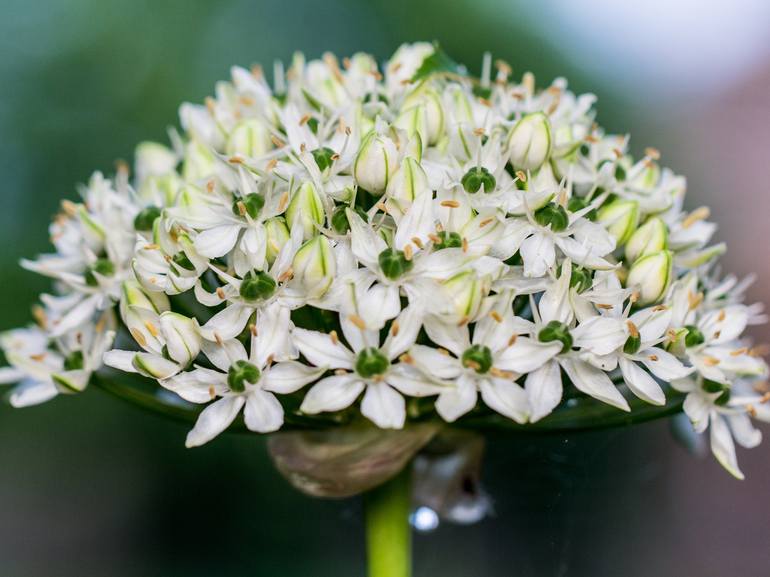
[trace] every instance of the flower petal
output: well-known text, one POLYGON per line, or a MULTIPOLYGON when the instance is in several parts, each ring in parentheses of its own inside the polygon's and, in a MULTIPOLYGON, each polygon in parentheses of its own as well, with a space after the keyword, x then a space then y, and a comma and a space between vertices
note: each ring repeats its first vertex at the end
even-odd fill
POLYGON ((561 401, 563 389, 559 364, 555 361, 550 361, 527 375, 525 385, 530 411, 530 422, 536 422, 551 413, 561 401))
POLYGON ((236 244, 241 227, 236 224, 227 224, 225 225, 217 226, 199 233, 196 237, 194 243, 195 248, 200 255, 209 258, 217 258, 228 254, 236 244))
POLYGON ((501 379, 485 379, 480 382, 480 387, 482 398, 486 405, 497 412, 514 420, 519 423, 525 423, 527 419, 529 409, 527 399, 526 391, 515 382, 501 379))
POLYGON ((630 407, 625 399, 620 393, 608 376, 604 372, 597 369, 582 361, 574 359, 562 359, 561 364, 571 381, 580 391, 601 401, 609 404, 625 411, 630 411, 630 407))
POLYGON ((745 477, 738 466, 734 443, 728 426, 724 419, 715 412, 712 412, 710 422, 710 442, 712 452, 719 463, 731 474, 742 481, 745 477))
POLYGON ((321 380, 310 389, 305 396, 299 411, 309 414, 338 411, 348 407, 353 403, 364 389, 364 384, 355 374, 334 375, 321 380))
POLYGON ((297 328, 292 333, 294 342, 303 356, 315 366, 333 369, 353 369, 354 354, 339 341, 328 334, 297 328))
POLYGON ((186 440, 186 447, 190 448, 202 445, 208 442, 227 429, 234 420, 245 403, 245 398, 241 395, 224 397, 218 400, 206 407, 200 414, 194 427, 188 434, 186 440))
POLYGON ((244 422, 249 430, 260 433, 266 433, 277 431, 283 425, 284 415, 283 408, 280 403, 272 393, 263 391, 258 389, 254 389, 247 396, 244 411, 244 422))
POLYGON ((282 394, 289 394, 298 390, 317 379, 325 372, 326 368, 310 367, 296 361, 285 361, 272 365, 269 369, 264 372, 260 382, 264 390, 282 394))
POLYGON ((447 422, 453 422, 474 408, 477 402, 478 396, 478 392, 475 382, 463 374, 454 384, 444 387, 435 404, 436 411, 447 422))
POLYGON ((621 356, 619 359, 619 365, 625 381, 631 391, 639 398, 649 403, 660 406, 665 404, 665 396, 661 388, 655 380, 645 371, 634 362, 629 360, 625 357, 621 356))
POLYGON ((534 340, 528 337, 517 337, 515 343, 497 354, 494 360, 495 366, 501 369, 524 374, 535 370, 558 354, 563 346, 561 342, 552 342, 546 343, 534 340))
POLYGON ((405 402, 403 396, 387 384, 381 382, 368 384, 361 405, 361 413, 381 428, 388 429, 403 429, 406 417, 405 402))

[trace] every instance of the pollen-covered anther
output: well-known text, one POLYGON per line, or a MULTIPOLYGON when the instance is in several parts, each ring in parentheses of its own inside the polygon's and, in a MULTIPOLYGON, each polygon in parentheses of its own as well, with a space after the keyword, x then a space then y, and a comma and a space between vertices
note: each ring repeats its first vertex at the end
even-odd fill
POLYGON ((737 357, 737 356, 741 356, 748 353, 750 348, 746 347, 742 347, 740 348, 730 352, 730 356, 737 357))
POLYGON ((412 237, 411 241, 412 241, 413 245, 414 243, 418 248, 422 249, 424 248, 424 244, 419 237, 412 237))
POLYGON ((405 353, 399 356, 400 363, 401 362, 410 365, 414 363, 414 360, 412 356, 407 353, 405 353))
POLYGON ((397 336, 399 332, 400 326, 398 322, 398 320, 394 320, 391 326, 390 332, 393 337, 397 336))
POLYGON ((523 183, 527 182, 527 176, 525 172, 521 170, 517 170, 515 173, 516 178, 523 183))
POLYGON ((348 371, 344 369, 335 369, 334 372, 335 375, 340 376, 348 374, 348 371))
POLYGON ((355 326, 361 330, 366 330, 366 323, 363 318, 355 314, 352 314, 348 316, 349 321, 355 325, 355 326))
POLYGON ((329 336, 333 344, 336 345, 339 343, 339 339, 338 334, 334 329, 329 332, 329 336))
POLYGON ((252 323, 250 323, 248 327, 249 329, 250 334, 254 337, 258 336, 258 332, 256 324, 252 323))
POLYGON ((294 274, 293 268, 289 267, 288 269, 284 271, 281 275, 278 276, 277 280, 280 282, 285 282, 293 278, 294 274))
POLYGON ((746 410, 749 415, 753 418, 756 418, 757 414, 756 408, 751 404, 747 404, 746 406, 746 410))
POLYGON ((77 212, 77 206, 74 202, 67 200, 61 200, 61 206, 62 210, 67 216, 72 217, 76 216, 77 212))
POLYGON ((276 136, 275 135, 271 135, 270 137, 272 144, 278 148, 282 148, 285 146, 285 142, 276 136))
POLYGON ((440 206, 450 208, 458 208, 460 205, 459 201, 453 200, 445 200, 440 202, 440 206))
POLYGON ((508 347, 509 347, 513 346, 516 342, 518 338, 518 336, 515 332, 514 334, 512 334, 507 343, 508 347))
POLYGON ((463 253, 467 253, 469 248, 469 244, 467 239, 468 238, 464 237, 462 239, 462 249, 463 253))
POLYGON ((689 228, 698 222, 707 219, 710 215, 710 209, 704 206, 696 209, 689 214, 682 222, 682 228, 686 229, 689 228))
POLYGON ((138 330, 134 328, 130 328, 129 331, 134 339, 140 346, 145 347, 147 346, 147 341, 143 334, 138 330))
POLYGON ((473 134, 477 136, 484 136, 485 134, 485 129, 482 127, 478 127, 480 128, 476 128, 473 130, 473 134))
POLYGON ((627 320, 626 323, 630 336, 634 337, 635 338, 639 337, 639 331, 636 325, 631 320, 627 320))
POLYGON ((265 166, 265 170, 266 172, 270 172, 277 166, 278 162, 277 158, 272 158, 265 166))
POLYGON ((219 346, 223 346, 224 342, 221 336, 218 332, 215 331, 214 334, 215 341, 219 346))
POLYGON ((152 322, 148 321, 147 320, 144 324, 147 329, 153 337, 157 337, 159 334, 159 332, 157 328, 152 322))
POLYGON ((303 126, 305 124, 309 121, 311 117, 309 114, 305 114, 300 118, 299 123, 298 121, 299 126, 303 126))
POLYGON ((716 366, 720 364, 720 360, 718 358, 711 356, 704 356, 703 359, 703 363, 707 366, 716 366))
POLYGON ((445 356, 450 356, 450 355, 449 351, 443 348, 440 347, 435 350, 440 354, 441 354, 445 356))
POLYGON ((242 164, 244 159, 239 156, 232 156, 228 158, 228 163, 233 164, 242 164))
POLYGON ((222 287, 217 287, 215 292, 219 298, 224 300, 226 297, 225 293, 222 287))
POLYGON ((489 315, 492 319, 498 323, 502 323, 503 319, 499 312, 498 312, 494 310, 489 313, 489 315))
POLYGON ((210 385, 208 389, 208 393, 210 398, 213 399, 217 396, 216 395, 215 389, 213 385, 210 385))
POLYGON ((615 307, 614 306, 613 304, 605 303, 597 303, 595 306, 600 309, 607 310, 611 310, 615 307))
POLYGON ((688 300, 689 310, 693 310, 697 308, 701 303, 703 301, 704 297, 703 293, 700 292, 696 294, 691 291, 689 291, 687 296, 688 300))
POLYGON ((725 320, 726 316, 726 311, 723 309, 721 309, 719 313, 717 318, 718 322, 722 322, 725 320))
POLYGON ((288 191, 284 191, 279 200, 279 204, 278 208, 279 212, 283 212, 286 208, 289 202, 289 195, 288 191))

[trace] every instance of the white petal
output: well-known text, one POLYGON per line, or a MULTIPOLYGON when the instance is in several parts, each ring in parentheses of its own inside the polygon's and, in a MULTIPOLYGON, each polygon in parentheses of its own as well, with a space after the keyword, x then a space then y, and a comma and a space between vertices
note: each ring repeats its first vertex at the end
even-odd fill
POLYGON ((51 337, 58 337, 63 335, 90 319, 97 310, 98 296, 92 296, 82 300, 54 324, 54 328, 51 332, 51 337))
POLYGON ((289 394, 298 390, 317 379, 325 372, 325 368, 310 367, 301 363, 294 361, 287 361, 275 364, 265 371, 260 382, 264 390, 282 394, 289 394))
POLYGON ((549 235, 542 233, 537 233, 523 241, 520 251, 524 264, 524 275, 527 277, 542 277, 555 264, 555 250, 553 240, 549 235))
POLYGON ((267 360, 271 355, 275 361, 282 361, 296 355, 296 351, 292 345, 290 335, 292 324, 290 318, 290 310, 278 303, 273 303, 258 313, 257 324, 257 336, 252 338, 250 358, 259 366, 264 366, 267 360))
POLYGON ((623 346, 627 339, 622 321, 613 318, 596 316, 581 323, 571 331, 575 346, 600 356, 609 354, 623 346))
POLYGON ((530 409, 530 421, 535 422, 548 415, 557 407, 561 400, 563 392, 560 367, 556 361, 550 361, 538 369, 528 374, 525 383, 525 387, 530 409))
POLYGON ((448 386, 444 388, 436 401, 435 406, 438 413, 446 422, 453 422, 474 408, 477 402, 478 394, 475 382, 463 374, 452 386, 448 386))
POLYGON ((103 358, 104 364, 124 372, 135 373, 137 372, 133 364, 133 358, 138 353, 134 351, 113 350, 106 352, 103 358))
POLYGON ((228 339, 220 344, 215 342, 207 341, 203 341, 202 346, 202 351, 212 364, 224 372, 228 371, 230 367, 235 361, 248 359, 248 355, 244 346, 238 339, 228 339))
POLYGON ((393 365, 385 377, 385 381, 393 387, 405 395, 412 397, 425 397, 439 394, 444 388, 436 384, 411 366, 401 363, 393 365))
POLYGON ((557 281, 550 285, 544 292, 538 304, 538 308, 543 323, 547 323, 554 320, 564 323, 569 324, 573 318, 573 313, 569 298, 567 298, 570 287, 571 273, 571 264, 567 258, 562 266, 561 274, 557 281))
POLYGON ((433 316, 428 316, 424 321, 424 327, 430 339, 436 344, 452 352, 459 358, 466 349, 470 347, 470 342, 469 333, 467 325, 460 326, 456 323, 444 323, 439 317, 433 316))
POLYGON ((402 312, 396 320, 397 331, 391 329, 382 348, 382 352, 387 355, 390 360, 393 360, 414 345, 419 331, 422 325, 422 313, 416 307, 408 306, 402 312))
POLYGON ((480 387, 482 398, 485 404, 497 412, 514 420, 519 423, 526 422, 529 410, 526 393, 523 388, 514 382, 500 379, 485 379, 480 382, 480 387))
POLYGON ((297 328, 292 333, 295 344, 306 359, 317 367, 323 367, 331 369, 353 369, 354 354, 339 341, 324 333, 297 328))
POLYGON ((687 395, 683 404, 684 411, 691 421, 696 432, 701 433, 708 427, 709 412, 711 408, 711 404, 706 396, 699 391, 693 391, 687 395))
POLYGON ((218 400, 205 408, 200 414, 194 427, 188 434, 186 440, 186 447, 190 448, 202 445, 208 442, 227 429, 234 420, 245 403, 245 398, 241 395, 229 396, 218 400))
POLYGON ((369 267, 377 267, 379 254, 387 248, 385 241, 378 235, 370 225, 364 222, 358 214, 348 208, 346 212, 350 226, 351 238, 351 247, 354 254, 359 261, 369 267))
POLYGON ((642 362, 651 373, 664 382, 669 382, 682 379, 694 371, 694 367, 687 367, 672 354, 662 349, 654 347, 641 351, 632 357, 636 360, 642 362))
POLYGON ((753 448, 759 445, 762 440, 762 432, 754 427, 748 415, 743 412, 738 414, 730 415, 726 417, 733 436, 736 442, 744 448, 753 448))
POLYGON ((665 395, 656 381, 645 371, 634 362, 629 360, 625 357, 621 356, 619 359, 619 365, 625 381, 631 391, 639 398, 649 403, 656 405, 665 405, 665 395))
POLYGON ((224 309, 216 314, 201 327, 201 334, 205 339, 212 340, 227 340, 232 339, 239 335, 246 326, 250 317, 254 311, 253 307, 246 306, 239 303, 234 303, 229 305, 224 309))
POLYGON ((207 403, 213 400, 212 395, 222 394, 227 388, 226 383, 226 377, 223 373, 203 368, 199 368, 189 372, 183 372, 161 382, 162 386, 178 395, 182 398, 192 403, 201 404, 207 403))
POLYGON ((427 374, 435 377, 439 379, 456 379, 463 371, 460 361, 455 357, 440 352, 434 348, 422 345, 416 345, 410 349, 409 353, 414 362, 415 366, 427 374))
POLYGON ((605 373, 579 360, 569 359, 562 359, 561 364, 571 381, 580 391, 601 401, 609 404, 625 411, 631 411, 627 402, 609 378, 605 373))
POLYGON ((21 408, 40 404, 49 400, 57 396, 58 390, 52 382, 48 382, 28 380, 23 381, 12 390, 9 399, 10 404, 15 408, 21 408))
POLYGON ((434 218, 432 210, 432 202, 433 196, 432 191, 428 190, 417 196, 412 205, 401 220, 394 238, 394 247, 402 251, 405 245, 412 243, 412 239, 417 238, 421 241, 426 241, 429 234, 434 231, 434 218))
POLYGON ((361 404, 361 413, 381 428, 390 429, 400 429, 404 426, 406 414, 404 397, 384 382, 367 384, 365 395, 361 404))
POLYGON ((724 419, 715 412, 713 412, 710 421, 710 441, 712 452, 721 465, 736 478, 743 480, 744 476, 738 466, 734 443, 728 426, 724 419))
POLYGON ((182 368, 178 363, 169 360, 159 355, 151 353, 138 353, 134 355, 132 362, 136 371, 143 375, 160 380, 168 378, 180 372, 182 368))
POLYGON ((249 430, 260 433, 268 433, 280 429, 283 423, 283 409, 280 403, 272 393, 263 391, 258 389, 255 389, 248 394, 244 410, 244 422, 249 430))
POLYGON ((303 413, 312 414, 337 411, 348 407, 354 402, 363 390, 365 385, 356 375, 347 374, 328 377, 320 381, 309 390, 305 396, 300 409, 303 413))
POLYGON ((217 258, 228 254, 236 244, 241 227, 235 224, 228 224, 219 226, 200 232, 196 237, 194 243, 195 248, 200 255, 209 258, 217 258))
POLYGON ((540 367, 559 353, 563 346, 561 342, 550 342, 546 343, 534 340, 528 337, 519 337, 512 346, 505 349, 496 355, 494 360, 495 366, 504 370, 512 371, 523 374, 528 373, 540 367))

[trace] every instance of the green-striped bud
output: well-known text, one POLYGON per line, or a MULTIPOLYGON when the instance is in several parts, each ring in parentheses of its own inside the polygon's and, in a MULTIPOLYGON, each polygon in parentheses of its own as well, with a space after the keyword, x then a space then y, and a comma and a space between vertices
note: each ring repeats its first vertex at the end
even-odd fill
POLYGON ((407 96, 404 102, 403 108, 407 109, 417 105, 422 106, 423 110, 425 126, 425 131, 422 135, 427 144, 436 144, 444 133, 444 113, 440 96, 432 86, 427 82, 423 82, 407 96))
POLYGON ((266 259, 269 264, 273 263, 281 250, 290 237, 290 232, 283 217, 274 217, 265 221, 266 239, 266 259))
POLYGON ((251 158, 262 156, 272 149, 272 145, 271 136, 269 131, 260 120, 252 118, 253 119, 244 120, 235 125, 228 138, 225 149, 227 155, 240 155, 251 158))
POLYGON ((624 200, 616 200, 601 207, 598 213, 598 221, 603 224, 608 231, 615 239, 619 246, 626 242, 637 228, 639 221, 639 206, 636 201, 624 200))
POLYGON ((198 328, 198 324, 195 320, 173 312, 168 311, 160 314, 160 325, 161 333, 165 341, 166 350, 168 357, 184 366, 189 365, 197 357, 201 347, 201 338, 198 328))
POLYGON ((227 380, 228 385, 231 391, 237 393, 241 393, 245 391, 246 387, 246 383, 253 384, 257 383, 261 376, 261 371, 255 365, 244 360, 237 360, 231 366, 228 371, 227 380))
POLYGON ((540 112, 524 115, 514 126, 509 135, 508 142, 510 161, 515 169, 525 170, 536 170, 545 163, 551 153, 551 127, 547 116, 540 112))
POLYGON ((301 224, 303 229, 303 238, 308 239, 315 235, 317 230, 317 225, 323 225, 325 215, 321 198, 312 182, 306 181, 295 191, 289 204, 286 211, 286 218, 290 231, 298 220, 301 224))
POLYGON ((393 211, 403 215, 412 203, 419 195, 430 192, 427 175, 418 161, 412 157, 406 157, 389 182, 386 190, 388 199, 386 200, 390 212, 393 211))
POLYGON ((489 294, 491 282, 488 276, 479 277, 475 271, 469 270, 454 275, 442 283, 443 292, 448 301, 457 320, 474 318, 478 315, 485 298, 489 294))
POLYGON ((322 235, 318 235, 302 245, 295 255, 292 265, 294 273, 294 282, 298 282, 303 286, 304 292, 309 298, 320 298, 330 287, 336 273, 336 263, 332 249, 328 239, 322 235))
POLYGON ((626 282, 626 287, 638 289, 639 293, 638 305, 643 306, 655 303, 665 296, 671 281, 672 273, 672 252, 665 250, 644 256, 637 260, 630 269, 626 282))
POLYGON ((667 248, 667 228, 664 222, 658 217, 651 217, 631 235, 626 244, 625 251, 626 259, 630 263, 644 256, 667 248))
POLYGON ((183 162, 183 179, 187 182, 195 182, 209 177, 214 173, 215 163, 215 157, 211 149, 195 140, 192 140, 186 145, 183 162))
POLYGON ((393 140, 372 130, 363 140, 357 154, 353 169, 353 175, 358 186, 373 194, 379 195, 385 192, 389 181, 397 167, 398 157, 398 151, 393 140))

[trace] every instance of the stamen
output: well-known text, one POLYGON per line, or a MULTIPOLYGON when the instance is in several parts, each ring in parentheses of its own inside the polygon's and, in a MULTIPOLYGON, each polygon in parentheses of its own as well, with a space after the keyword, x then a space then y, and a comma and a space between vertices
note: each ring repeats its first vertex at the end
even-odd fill
POLYGON ((424 245, 422 241, 417 237, 412 237, 411 241, 419 248, 422 249, 424 248, 424 245))
POLYGON ((257 327, 254 323, 250 323, 249 326, 249 330, 252 337, 256 337, 258 336, 258 332, 257 327))
POLYGON ((682 227, 686 229, 690 227, 699 221, 707 219, 710 215, 710 209, 704 206, 697 209, 691 212, 682 222, 682 227))
POLYGON ((344 369, 336 369, 334 372, 335 375, 340 376, 348 374, 346 373, 348 372, 344 369))
POLYGON ((454 200, 443 200, 445 201, 441 201, 440 206, 451 208, 457 208, 461 205, 458 201, 454 200))
POLYGON ((653 147, 647 147, 644 151, 645 155, 649 157, 653 160, 659 160, 661 155, 660 154, 659 150, 653 147))
POLYGON ((703 293, 699 293, 695 294, 690 290, 688 293, 688 300, 689 310, 693 310, 697 308, 701 303, 703 301, 704 297, 703 293))
POLYGON ((285 146, 285 142, 280 139, 276 136, 275 135, 271 135, 271 140, 275 147, 280 148, 284 147, 285 146))
POLYGON ((132 336, 137 343, 142 347, 146 347, 147 342, 143 334, 138 329, 132 328, 128 330, 132 336))
POLYGON ((158 330, 152 322, 148 321, 147 320, 144 324, 152 336, 158 338, 156 337, 160 334, 158 330))
POLYGON ((629 334, 634 338, 638 338, 639 336, 639 331, 637 327, 631 320, 627 320, 626 325, 629 331, 629 334))
POLYGON ((305 114, 299 121, 299 126, 303 126, 305 124, 310 120, 311 116, 309 114, 305 114))
POLYGON ((467 253, 468 252, 468 248, 469 246, 468 241, 466 237, 463 237, 462 240, 462 249, 463 253, 467 253))
POLYGON ((527 182, 527 176, 525 172, 521 170, 519 170, 515 172, 517 179, 523 183, 527 182))
POLYGON ((708 366, 715 366, 719 364, 720 360, 712 356, 704 356, 703 359, 704 364, 708 366))
POLYGON ((211 399, 214 399, 216 395, 214 386, 212 385, 210 386, 209 387, 208 392, 211 399))
POLYGON ((499 312, 492 310, 489 314, 490 317, 498 323, 502 323, 503 319, 503 318, 499 313, 499 312))
POLYGON ((450 356, 450 352, 445 349, 440 347, 435 350, 439 353, 446 356, 450 356))
POLYGON ((508 347, 514 346, 513 345, 516 343, 518 336, 516 333, 512 334, 508 341, 508 347))
POLYGON ((411 246, 411 244, 407 244, 404 248, 403 250, 404 254, 404 258, 408 261, 411 261, 413 256, 413 250, 411 246))
POLYGON ((659 360, 659 358, 657 355, 653 354, 652 354, 648 356, 648 358, 649 360, 654 362, 659 360))
POLYGON ((490 217, 483 220, 479 223, 479 228, 482 228, 493 222, 495 219, 492 217, 490 217))
POLYGON ((407 353, 403 353, 399 358, 400 361, 406 364, 410 364, 410 365, 414 363, 414 360, 412 356, 407 353))
POLYGON ((338 334, 335 330, 331 330, 329 334, 331 340, 334 345, 337 345, 339 342, 338 334))
POLYGON ((391 328, 390 332, 393 337, 397 336, 399 332, 400 327, 398 321, 399 320, 394 320, 391 326, 391 328))
POLYGON ((217 287, 215 292, 219 298, 224 300, 226 297, 225 293, 222 287, 217 287))
POLYGON ((273 158, 266 164, 265 169, 266 172, 270 172, 277 166, 278 162, 277 158, 273 158))
POLYGON ((364 320, 359 316, 355 314, 352 314, 348 316, 348 318, 355 326, 361 330, 365 330, 366 328, 366 324, 364 320))

